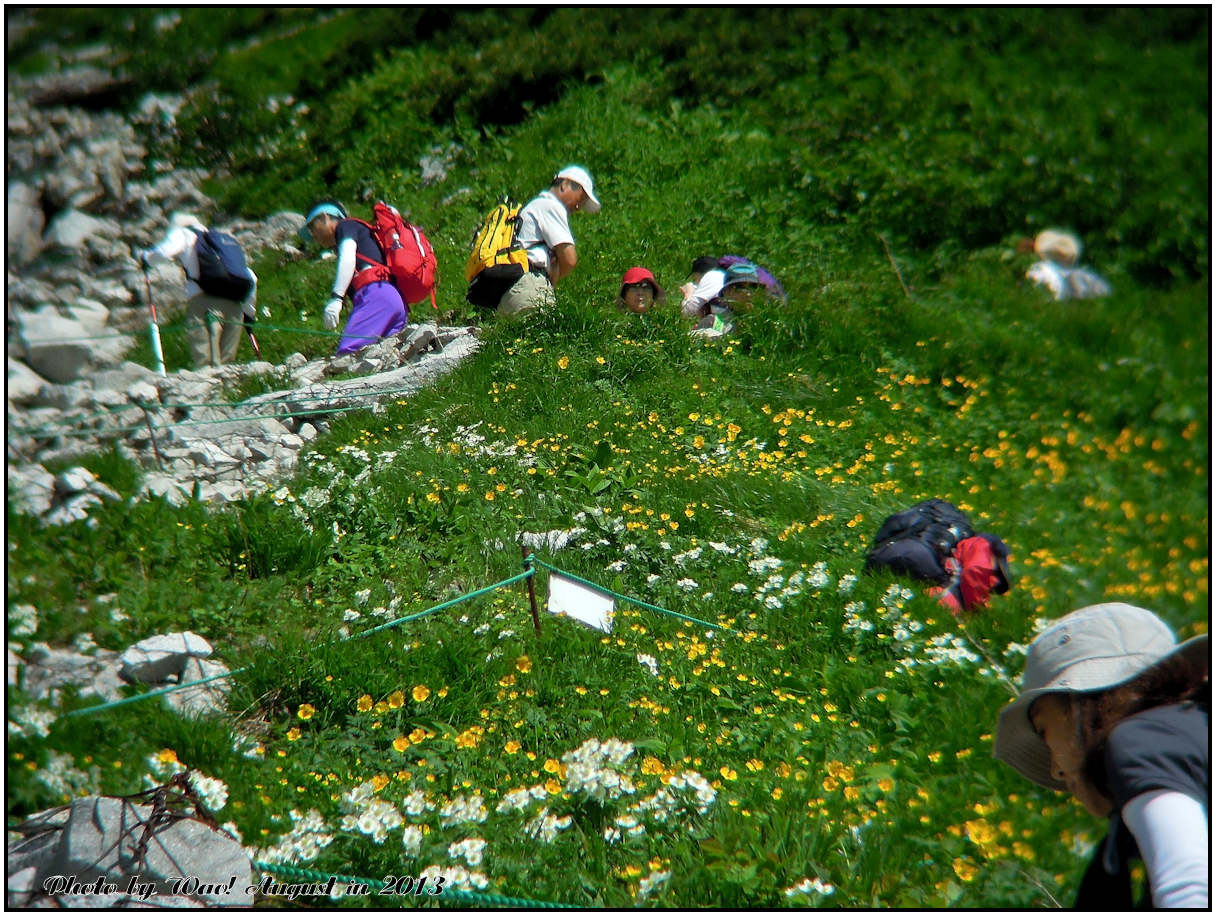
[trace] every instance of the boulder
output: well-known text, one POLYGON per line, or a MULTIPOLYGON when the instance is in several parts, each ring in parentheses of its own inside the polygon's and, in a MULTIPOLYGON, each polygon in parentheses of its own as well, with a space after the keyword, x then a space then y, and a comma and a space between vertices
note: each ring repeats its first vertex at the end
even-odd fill
MULTIPOLYGON (((44 883, 55 876, 73 876, 81 885, 99 878, 116 887, 114 893, 124 894, 133 878, 149 886, 146 901, 155 905, 176 892, 190 897, 192 906, 252 906, 252 863, 239 842, 192 817, 154 818, 154 807, 120 798, 93 796, 72 801, 65 824, 55 827, 40 825, 28 834, 26 824, 19 827, 24 842, 37 836, 37 856, 27 848, 21 862, 37 871, 35 890, 45 894, 58 886, 44 883), (175 879, 196 877, 200 886, 175 887, 175 879)), ((59 885, 58 894, 76 894, 70 887, 59 885)), ((126 905, 123 900, 114 900, 116 906, 126 905)), ((140 900, 136 893, 131 902, 140 900)))
POLYGON ((9 359, 7 369, 7 397, 11 403, 20 405, 32 402, 46 381, 32 369, 19 360, 9 359))
POLYGON ((28 184, 16 181, 8 185, 7 196, 6 239, 8 256, 13 264, 20 266, 30 263, 39 255, 43 248, 42 232, 45 225, 45 219, 38 191, 28 184))
POLYGON ((225 704, 229 688, 223 676, 229 673, 228 667, 217 661, 206 659, 190 658, 183 669, 181 684, 211 678, 217 678, 198 686, 173 691, 164 695, 164 703, 181 714, 192 717, 207 715, 222 715, 226 710, 225 704))
POLYGON ((189 631, 178 633, 153 636, 139 642, 125 650, 120 657, 120 676, 132 683, 164 684, 170 677, 176 678, 178 683, 190 658, 208 658, 212 653, 212 647, 205 639, 189 631))

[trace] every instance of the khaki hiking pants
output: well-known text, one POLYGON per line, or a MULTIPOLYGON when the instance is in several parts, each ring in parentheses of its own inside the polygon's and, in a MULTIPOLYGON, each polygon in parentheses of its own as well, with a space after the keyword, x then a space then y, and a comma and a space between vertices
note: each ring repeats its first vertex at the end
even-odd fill
POLYGON ((242 321, 242 305, 238 302, 207 295, 203 293, 188 299, 186 317, 187 337, 193 363, 197 367, 213 366, 235 362, 243 330, 242 321))
POLYGON ((503 296, 497 308, 498 314, 505 315, 518 314, 552 306, 556 303, 553 287, 547 277, 528 271, 503 296))

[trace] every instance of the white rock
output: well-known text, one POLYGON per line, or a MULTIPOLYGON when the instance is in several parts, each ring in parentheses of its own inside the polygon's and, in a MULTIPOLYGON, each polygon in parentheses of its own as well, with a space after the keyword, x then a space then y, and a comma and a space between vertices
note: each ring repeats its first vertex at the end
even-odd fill
POLYGON ((162 683, 171 675, 180 677, 190 657, 205 658, 212 654, 212 648, 205 639, 189 631, 179 633, 153 636, 143 640, 125 650, 120 657, 120 675, 129 682, 162 683))

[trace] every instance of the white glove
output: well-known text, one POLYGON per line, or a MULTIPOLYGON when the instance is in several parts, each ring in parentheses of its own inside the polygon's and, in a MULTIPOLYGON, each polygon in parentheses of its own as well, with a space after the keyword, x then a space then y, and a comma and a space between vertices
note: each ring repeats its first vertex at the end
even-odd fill
POLYGON ((327 304, 324 310, 323 317, 323 325, 326 330, 334 330, 337 326, 340 316, 342 301, 338 298, 332 298, 327 304))

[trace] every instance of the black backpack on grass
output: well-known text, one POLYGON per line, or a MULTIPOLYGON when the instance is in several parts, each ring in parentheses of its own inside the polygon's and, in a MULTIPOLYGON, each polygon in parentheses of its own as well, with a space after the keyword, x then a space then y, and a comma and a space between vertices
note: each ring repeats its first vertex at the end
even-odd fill
POLYGON ((192 228, 198 237, 196 247, 199 265, 199 277, 195 280, 204 293, 216 297, 239 302, 247 297, 253 284, 247 269, 245 256, 240 245, 231 235, 217 230, 192 228))
POLYGON ((975 534, 967 516, 947 501, 939 499, 930 499, 887 517, 874 537, 874 546, 867 556, 865 570, 885 569, 941 584, 948 582, 951 577, 944 564, 960 541, 975 534))

